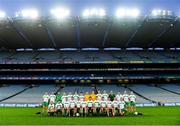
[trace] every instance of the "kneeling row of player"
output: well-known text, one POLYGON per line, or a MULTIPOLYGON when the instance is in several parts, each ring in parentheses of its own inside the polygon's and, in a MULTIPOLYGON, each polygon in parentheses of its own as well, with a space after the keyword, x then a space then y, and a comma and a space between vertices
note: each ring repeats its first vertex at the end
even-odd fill
POLYGON ((59 102, 55 105, 51 102, 48 107, 48 113, 51 115, 55 114, 53 113, 69 116, 78 116, 78 114, 87 116, 89 113, 96 114, 102 114, 106 113, 107 115, 108 116, 113 115, 111 116, 120 115, 124 115, 125 112, 127 107, 127 104, 122 100, 118 102, 117 100, 113 101, 94 101, 90 100, 86 102, 85 101, 79 102, 81 101, 73 102, 75 101, 67 102, 63 103, 59 102))

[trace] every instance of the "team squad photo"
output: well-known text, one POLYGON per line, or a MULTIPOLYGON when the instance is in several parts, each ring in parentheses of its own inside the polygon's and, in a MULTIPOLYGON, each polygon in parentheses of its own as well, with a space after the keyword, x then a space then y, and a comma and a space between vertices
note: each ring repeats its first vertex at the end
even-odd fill
POLYGON ((119 91, 116 95, 111 90, 109 94, 106 90, 105 89, 102 93, 99 89, 96 94, 95 91, 90 92, 92 93, 86 92, 85 94, 81 93, 78 94, 77 92, 73 93, 69 92, 67 93, 65 92, 62 94, 58 92, 57 94, 53 93, 49 94, 46 91, 43 97, 43 104, 42 102, 43 110, 43 114, 49 113, 47 114, 50 116, 85 116, 83 117, 90 116, 123 116, 131 114, 131 115, 135 115, 139 114, 136 110, 136 97, 134 93, 132 92, 127 93, 125 90, 123 94, 122 95, 119 91))

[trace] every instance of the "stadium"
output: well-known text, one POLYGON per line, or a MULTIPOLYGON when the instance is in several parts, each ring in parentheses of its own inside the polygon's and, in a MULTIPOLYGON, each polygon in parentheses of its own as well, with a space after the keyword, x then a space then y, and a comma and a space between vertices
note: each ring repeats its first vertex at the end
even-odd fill
POLYGON ((180 41, 180 18, 174 11, 163 9, 158 9, 150 10, 150 13, 144 15, 140 13, 140 10, 136 8, 118 8, 113 16, 108 14, 106 10, 102 8, 91 7, 86 9, 78 16, 72 15, 70 9, 63 7, 58 7, 51 10, 47 16, 43 16, 35 9, 26 9, 16 12, 14 17, 9 17, 5 11, 0 10, 0 125, 112 125, 180 125, 180 41), (55 102, 59 93, 61 98, 56 102, 62 105, 60 109, 62 116, 60 116, 48 107, 55 102), (112 106, 108 108, 108 102, 99 111, 94 103, 102 92, 100 100, 102 105, 105 98, 112 106), (87 106, 80 105, 78 112, 78 105, 74 101, 76 94, 78 98, 83 95, 82 103, 87 95, 88 97, 86 101, 87 106), (122 94, 123 107, 116 108, 114 104, 118 94, 122 94), (67 99, 73 97, 73 109, 71 112, 71 102, 68 108, 64 107, 66 99, 63 104, 63 95, 67 99), (130 103, 126 103, 125 96, 126 94, 130 103), (54 99, 51 99, 51 95, 56 95, 54 99), (109 100, 112 94, 114 96, 112 100, 109 100), (104 116, 98 116, 94 114, 97 113, 104 116), (49 104, 47 107, 44 102, 49 104))

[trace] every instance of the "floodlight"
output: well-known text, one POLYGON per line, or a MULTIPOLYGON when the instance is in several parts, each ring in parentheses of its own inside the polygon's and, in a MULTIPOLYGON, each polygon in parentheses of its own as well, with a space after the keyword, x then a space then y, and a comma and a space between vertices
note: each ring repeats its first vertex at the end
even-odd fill
POLYGON ((21 16, 25 18, 29 18, 36 19, 38 16, 38 11, 33 9, 29 9, 31 10, 22 10, 21 12, 21 16))
POLYGON ((105 16, 106 14, 105 10, 104 9, 100 9, 99 12, 99 16, 105 16))
POLYGON ((53 9, 52 8, 51 13, 55 18, 62 19, 68 17, 70 15, 70 11, 68 9, 62 8, 55 8, 57 9, 53 9))
POLYGON ((158 9, 159 10, 153 10, 151 13, 152 16, 172 16, 173 15, 171 11, 166 10, 162 10, 158 9))
POLYGON ((102 17, 106 15, 106 13, 104 9, 98 9, 94 8, 92 9, 88 9, 84 10, 82 15, 85 17, 94 16, 98 16, 102 17))
POLYGON ((90 11, 90 15, 98 15, 98 10, 94 8, 91 10, 90 11))
POLYGON ((6 15, 6 13, 2 11, 0 11, 0 18, 4 18, 6 15))
POLYGON ((153 16, 157 16, 158 14, 157 10, 153 10, 152 13, 153 16))
POLYGON ((165 10, 164 11, 163 9, 162 14, 164 17, 167 13, 167 11, 165 10))
POLYGON ((131 16, 134 17, 138 17, 140 12, 139 11, 138 9, 135 9, 131 10, 131 16))
POLYGON ((116 16, 118 17, 122 17, 126 16, 126 10, 124 9, 118 9, 116 12, 116 16))
POLYGON ((116 17, 120 18, 125 17, 129 17, 134 18, 139 16, 140 12, 138 9, 127 9, 121 8, 117 10, 116 13, 116 17))
POLYGON ((88 9, 87 9, 83 12, 83 16, 86 17, 90 16, 90 13, 88 9))

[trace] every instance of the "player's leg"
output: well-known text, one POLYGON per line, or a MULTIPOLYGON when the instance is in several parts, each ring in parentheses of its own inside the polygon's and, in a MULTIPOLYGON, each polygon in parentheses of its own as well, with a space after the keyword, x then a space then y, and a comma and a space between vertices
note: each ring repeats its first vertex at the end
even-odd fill
POLYGON ((109 118, 110 114, 110 109, 108 107, 107 111, 107 115, 109 118))
POLYGON ((83 108, 81 106, 80 111, 80 115, 83 116, 83 108))
POLYGON ((87 116, 88 112, 87 114, 88 110, 87 112, 88 108, 86 106, 84 109, 84 115, 87 116))
POLYGON ((115 116, 115 108, 112 108, 112 115, 115 116))

